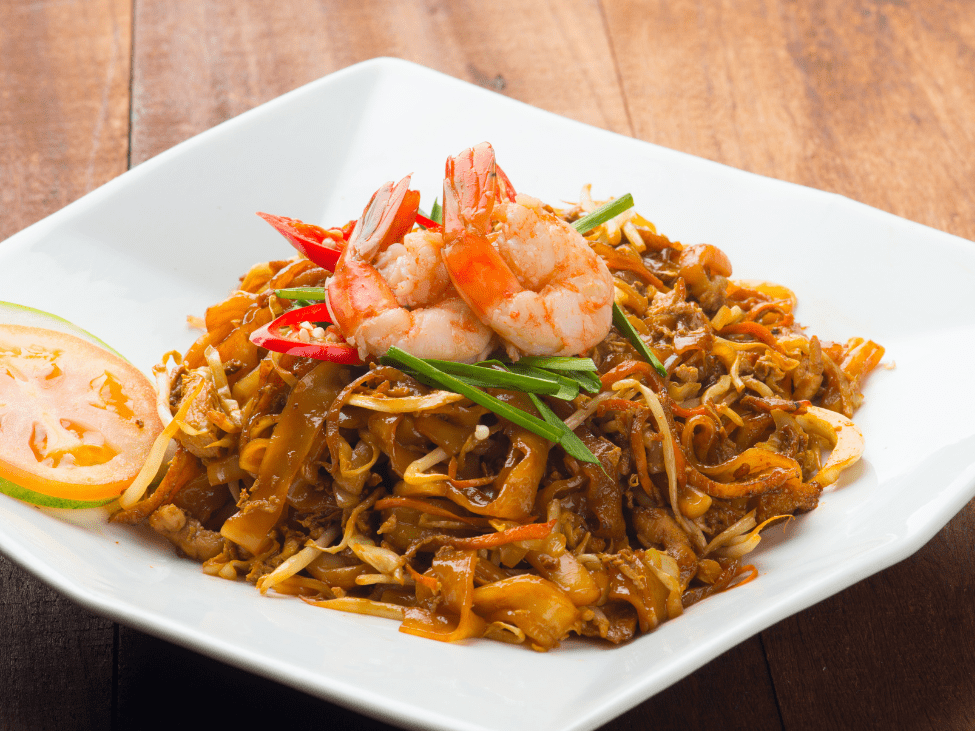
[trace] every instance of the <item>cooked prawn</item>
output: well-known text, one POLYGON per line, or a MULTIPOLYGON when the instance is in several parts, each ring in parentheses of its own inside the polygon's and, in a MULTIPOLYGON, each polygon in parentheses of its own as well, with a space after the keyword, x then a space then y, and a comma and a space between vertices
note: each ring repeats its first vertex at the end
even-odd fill
POLYGON ((444 188, 444 238, 443 259, 455 287, 476 315, 501 337, 512 359, 524 355, 576 355, 590 349, 605 338, 611 327, 614 289, 612 274, 577 231, 545 208, 539 200, 523 194, 516 195, 505 177, 497 170, 493 148, 486 142, 447 160, 444 188))
POLYGON ((410 180, 408 176, 395 185, 387 182, 374 194, 353 231, 327 287, 329 312, 349 343, 358 348, 360 357, 383 354, 393 345, 419 357, 471 362, 487 356, 494 344, 493 332, 475 316, 454 289, 441 258, 442 238, 439 233, 424 231, 408 233, 415 223, 419 194, 408 189, 410 180))

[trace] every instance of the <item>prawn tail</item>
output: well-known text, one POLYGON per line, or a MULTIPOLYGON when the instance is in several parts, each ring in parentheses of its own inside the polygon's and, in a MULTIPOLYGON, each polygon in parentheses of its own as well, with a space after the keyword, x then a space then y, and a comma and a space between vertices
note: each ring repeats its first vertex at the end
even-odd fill
POLYGON ((400 240, 415 224, 421 193, 409 189, 411 176, 408 175, 394 185, 392 181, 385 182, 372 196, 350 237, 349 246, 361 260, 369 260, 394 242, 400 240))
POLYGON ((329 282, 327 288, 329 308, 335 323, 347 338, 354 336, 363 322, 391 308, 397 307, 395 296, 387 283, 372 265, 346 256, 329 282))
POLYGON ((498 185, 499 189, 508 200, 512 202, 516 202, 517 194, 515 189, 507 175, 504 172, 501 167, 496 165, 496 171, 498 178, 498 185))
MULTIPOLYGON (((493 148, 486 142, 465 150, 455 157, 448 158, 445 171, 444 188, 444 239, 443 260, 452 281, 464 300, 477 316, 483 321, 500 300, 521 289, 518 280, 488 239, 492 215, 499 190, 499 177, 493 148)), ((513 190, 505 175, 500 187, 513 190)))
POLYGON ((458 233, 466 228, 487 232, 497 197, 498 183, 494 152, 490 144, 486 142, 465 150, 456 156, 448 158, 445 167, 444 190, 444 231, 445 243, 449 244, 458 233))
POLYGON ((345 337, 352 339, 363 322, 388 309, 398 306, 393 292, 373 265, 375 258, 392 243, 400 241, 415 225, 420 196, 419 192, 408 189, 412 177, 408 175, 395 184, 391 181, 385 183, 373 194, 356 223, 327 287, 330 313, 345 337))

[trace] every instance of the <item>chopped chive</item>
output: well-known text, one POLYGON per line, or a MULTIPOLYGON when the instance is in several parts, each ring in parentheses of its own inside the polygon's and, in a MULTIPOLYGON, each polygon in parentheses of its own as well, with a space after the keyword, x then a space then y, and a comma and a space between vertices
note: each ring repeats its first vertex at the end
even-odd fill
POLYGON ((293 287, 295 288, 279 289, 275 290, 275 295, 282 299, 313 301, 323 301, 326 297, 325 287, 293 287))
POLYGON ((567 454, 580 461, 599 465, 602 469, 602 464, 599 460, 576 434, 566 426, 543 400, 534 394, 529 394, 530 399, 543 418, 545 422, 561 431, 561 436, 557 441, 567 454))
POLYGON ((442 371, 452 375, 480 381, 480 385, 490 387, 507 388, 527 392, 554 394, 558 392, 559 386, 557 382, 550 378, 546 378, 532 374, 519 374, 487 367, 434 359, 425 359, 425 361, 442 371))
MULTIPOLYGON (((558 442, 565 452, 578 460, 598 465, 605 474, 602 464, 575 433, 564 423, 540 397, 533 393, 527 394, 545 422, 563 432, 558 442)), ((554 373, 547 373, 538 368, 529 366, 521 366, 547 375, 563 382, 569 379, 554 373)), ((574 387, 573 399, 578 393, 578 387, 574 387)), ((516 367, 502 364, 502 368, 516 367)))
MULTIPOLYGON (((522 358, 516 363, 505 363, 504 366, 516 372, 520 372, 540 378, 546 378, 558 380, 562 384, 564 389, 572 389, 571 395, 563 397, 559 394, 550 394, 565 400, 570 400, 576 397, 580 388, 590 393, 598 393, 602 388, 602 384, 596 373, 585 370, 568 370, 544 369, 540 366, 526 363, 530 359, 522 358)), ((589 359, 577 359, 586 361, 593 362, 589 359)))
POLYGON ((443 210, 437 199, 435 198, 431 211, 429 218, 439 224, 443 225, 443 210))
MULTIPOLYGON (((441 389, 445 388, 442 384, 435 380, 427 377, 404 366, 393 361, 385 361, 380 357, 380 363, 387 365, 392 365, 402 370, 420 382, 431 387, 441 389)), ((493 388, 497 386, 489 382, 478 378, 458 375, 454 375, 453 377, 470 386, 481 388, 493 388)))
POLYGON ((597 371, 597 367, 591 358, 554 356, 525 356, 516 363, 543 369, 559 371, 597 371))
POLYGON ((602 383, 600 379, 595 373, 583 372, 566 372, 565 377, 570 378, 575 381, 579 385, 581 389, 593 394, 600 392, 602 389, 602 383))
POLYGON ((549 372, 536 367, 520 365, 520 361, 518 364, 505 365, 513 373, 520 373, 528 376, 545 380, 558 386, 558 390, 556 392, 549 394, 562 400, 571 400, 577 397, 579 392, 579 383, 575 379, 556 373, 549 372))
POLYGON ((619 198, 609 202, 598 208, 572 224, 582 235, 596 227, 608 221, 634 205, 634 202, 631 194, 627 193, 619 198))
POLYGON ((490 410, 494 413, 550 441, 558 442, 562 436, 562 431, 543 420, 498 399, 473 386, 468 385, 459 379, 440 370, 426 361, 415 357, 393 346, 387 352, 382 361, 404 366, 437 383, 442 387, 466 397, 472 401, 490 410))
POLYGON ((649 362, 662 377, 666 377, 668 374, 665 368, 649 348, 639 335, 621 308, 614 301, 613 308, 613 323, 617 328, 643 357, 649 362))
POLYGON ((562 446, 566 453, 579 460, 601 466, 600 462, 585 445, 536 394, 541 393, 568 400, 578 395, 579 389, 578 377, 587 376, 598 379, 589 371, 563 371, 566 375, 545 371, 535 366, 489 361, 474 365, 431 359, 419 359, 393 346, 379 361, 402 368, 427 385, 448 389, 465 396, 502 417, 562 446), (537 418, 480 390, 479 386, 510 388, 526 392, 543 419, 537 418), (522 370, 522 373, 512 372, 512 368, 522 370))
MULTIPOLYGON (((392 365, 400 369, 420 382, 433 388, 444 389, 445 387, 440 381, 426 376, 394 361, 387 361, 380 357, 380 363, 387 365, 392 365)), ((481 389, 486 388, 504 388, 497 385, 493 380, 483 379, 476 376, 469 376, 453 374, 447 374, 469 386, 481 389)), ((524 393, 530 393, 528 390, 524 393)), ((552 394, 554 397, 558 394, 552 394)))

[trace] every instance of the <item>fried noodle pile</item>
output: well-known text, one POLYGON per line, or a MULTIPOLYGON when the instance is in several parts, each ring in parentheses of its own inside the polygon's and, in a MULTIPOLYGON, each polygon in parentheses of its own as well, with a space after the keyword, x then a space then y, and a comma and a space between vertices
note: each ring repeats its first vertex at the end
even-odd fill
MULTIPOLYGON (((746 560, 766 525, 815 508, 824 488, 861 454, 862 438, 849 418, 862 401, 862 379, 881 362, 884 348, 866 339, 833 344, 805 334, 794 318, 795 296, 778 284, 734 282, 726 255, 711 245, 683 246, 657 233, 653 225, 631 210, 587 233, 586 240, 614 274, 616 302, 668 371, 662 378, 615 328, 592 352, 603 390, 568 402, 545 399, 599 460, 600 466, 579 461, 545 439, 452 392, 437 390, 388 365, 349 366, 269 352, 251 343, 249 335, 289 306, 273 294, 279 288, 323 285, 330 273, 303 257, 254 265, 227 299, 206 310, 205 332, 171 368, 157 367, 161 413, 177 449, 156 489, 124 499, 114 521, 147 524, 214 576, 252 581, 260 591, 294 595, 313 605, 398 619, 403 632, 444 641, 483 637, 549 650, 572 633, 621 643, 674 617, 701 599, 749 581, 758 573, 746 560)), ((530 413, 537 413, 524 393, 492 388, 489 393, 530 413)), ((584 188, 582 204, 555 213, 570 223, 596 206, 584 188)))

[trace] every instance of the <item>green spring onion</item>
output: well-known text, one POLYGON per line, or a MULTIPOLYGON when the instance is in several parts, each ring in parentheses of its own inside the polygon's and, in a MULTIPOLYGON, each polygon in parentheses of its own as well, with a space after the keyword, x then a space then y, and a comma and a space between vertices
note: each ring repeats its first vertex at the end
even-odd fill
POLYGON ((601 463, 578 436, 559 418, 543 400, 530 392, 529 396, 533 404, 539 412, 546 423, 558 429, 562 432, 558 442, 567 454, 580 461, 599 465, 602 470, 601 463))
MULTIPOLYGON (((475 365, 432 359, 423 359, 429 364, 448 374, 463 377, 466 382, 485 387, 508 388, 529 393, 556 394, 559 390, 559 384, 553 379, 536 377, 531 375, 518 374, 492 368, 481 364, 475 365)), ((487 361, 486 364, 492 365, 496 362, 487 361)), ((502 365, 499 361, 495 363, 502 365)))
POLYGON ((596 227, 608 221, 634 205, 634 202, 631 194, 627 193, 619 198, 609 202, 598 208, 572 224, 580 234, 584 234, 596 227))
MULTIPOLYGON (((575 382, 558 374, 548 373, 532 366, 531 371, 538 371, 541 375, 510 372, 506 370, 513 365, 495 361, 487 361, 483 364, 471 365, 439 360, 417 358, 394 346, 380 359, 381 363, 405 369, 424 383, 459 393, 496 414, 550 441, 558 443, 571 457, 594 464, 602 464, 580 440, 536 394, 544 394, 561 397, 568 381, 570 391, 575 382), (478 386, 506 388, 526 392, 543 418, 538 418, 481 390, 478 386)), ((573 393, 579 394, 577 386, 573 393)))
POLYGON ((668 375, 666 369, 642 339, 628 319, 622 309, 615 303, 613 305, 613 322, 616 327, 634 347, 655 369, 663 378, 668 375))
POLYGON ((429 218, 439 224, 443 226, 443 210, 437 199, 435 199, 433 204, 429 218))
POLYGON ((279 289, 275 290, 275 295, 282 299, 313 301, 322 301, 326 299, 325 287, 293 287, 295 288, 279 289))
POLYGON ((502 401, 476 387, 467 384, 455 377, 442 371, 424 360, 411 355, 393 345, 379 361, 396 366, 403 366, 437 383, 443 388, 460 394, 500 416, 553 442, 557 442, 561 436, 560 430, 550 425, 544 421, 502 401))
POLYGON ((520 365, 531 366, 548 370, 561 371, 585 371, 594 372, 598 370, 591 358, 556 356, 525 356, 517 362, 520 365))

